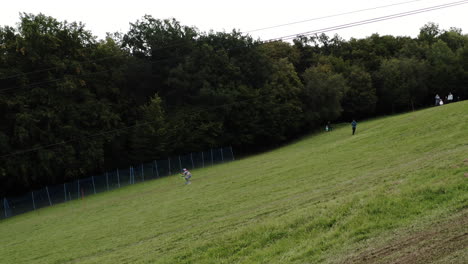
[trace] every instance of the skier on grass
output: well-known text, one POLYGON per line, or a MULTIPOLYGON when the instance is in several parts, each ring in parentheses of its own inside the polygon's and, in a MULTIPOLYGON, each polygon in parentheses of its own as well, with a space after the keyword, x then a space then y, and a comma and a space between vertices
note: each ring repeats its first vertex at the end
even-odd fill
POLYGON ((185 179, 185 184, 191 184, 190 177, 191 179, 192 175, 186 168, 184 168, 182 174, 181 172, 181 177, 184 177, 185 179))

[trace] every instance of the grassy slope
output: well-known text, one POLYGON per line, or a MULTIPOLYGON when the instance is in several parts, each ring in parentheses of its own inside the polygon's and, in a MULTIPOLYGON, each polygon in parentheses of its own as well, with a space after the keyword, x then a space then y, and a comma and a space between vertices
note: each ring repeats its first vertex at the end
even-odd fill
MULTIPOLYGON (((432 228, 449 228, 453 220, 466 224, 468 205, 468 101, 411 113, 359 123, 356 136, 350 136, 351 128, 347 126, 339 128, 330 133, 321 133, 274 151, 227 164, 193 171, 194 176, 193 185, 184 186, 182 178, 170 177, 92 196, 82 201, 76 201, 36 211, 0 222, 0 263, 260 263, 360 262, 389 245, 397 244, 408 236, 432 228)), ((444 263, 462 262, 468 255, 453 243, 453 249, 444 251, 431 259, 444 263)), ((403 247, 380 257, 380 261, 400 259, 406 254, 403 247)), ((463 226, 451 232, 460 237, 462 246, 467 244, 466 230, 463 226)))

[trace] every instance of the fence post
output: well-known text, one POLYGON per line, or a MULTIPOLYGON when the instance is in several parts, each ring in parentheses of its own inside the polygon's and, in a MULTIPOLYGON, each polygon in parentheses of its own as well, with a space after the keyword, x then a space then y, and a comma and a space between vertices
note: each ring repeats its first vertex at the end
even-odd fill
POLYGON ((119 171, 117 168, 117 174, 118 184, 119 189, 120 187, 120 182, 119 171))
POLYGON ((107 171, 105 174, 106 178, 106 181, 107 191, 109 191, 108 175, 107 171))
POLYGON ((79 199, 81 195, 80 190, 80 181, 78 178, 77 182, 78 181, 77 187, 78 185, 77 194, 77 199, 79 199))
POLYGON ((141 170, 142 180, 144 183, 144 166, 142 162, 141 166, 141 170))
POLYGON ((234 161, 235 160, 232 148, 232 146, 230 146, 230 148, 232 156, 232 160, 234 161))
POLYGON ((157 162, 155 159, 154 162, 156 173, 156 175, 159 179, 159 174, 158 169, 157 162))
POLYGON ((129 183, 132 184, 133 169, 132 165, 131 167, 130 165, 129 172, 130 176, 129 179, 129 183))
POLYGON ((193 158, 193 156, 191 152, 190 154, 192 165, 192 169, 195 169, 193 158))
POLYGON ((93 190, 94 188, 94 194, 96 194, 95 182, 94 181, 94 176, 92 176, 93 190))
POLYGON ((66 185, 64 182, 63 186, 64 184, 64 195, 65 199, 64 202, 68 201, 67 200, 66 189, 66 185))
POLYGON ((169 171, 169 175, 171 175, 171 171, 170 158, 168 158, 169 171))
POLYGON ((7 211, 8 205, 8 203, 5 197, 3 200, 4 206, 4 208, 5 218, 9 217, 8 216, 7 211))
POLYGON ((201 152, 202 156, 202 168, 204 168, 204 152, 203 151, 201 152))
POLYGON ((48 186, 46 186, 47 195, 48 197, 50 206, 52 206, 52 204, 49 193, 48 188, 48 186))
POLYGON ((211 165, 213 165, 214 164, 213 159, 213 149, 210 149, 211 153, 211 165))
POLYGON ((182 169, 181 160, 180 155, 178 156, 179 162, 179 167, 181 171, 182 169))
POLYGON ((224 163, 223 149, 221 147, 220 150, 221 155, 222 163, 224 163))
POLYGON ((36 209, 34 198, 33 191, 31 193, 32 196, 33 208, 35 211, 36 209))

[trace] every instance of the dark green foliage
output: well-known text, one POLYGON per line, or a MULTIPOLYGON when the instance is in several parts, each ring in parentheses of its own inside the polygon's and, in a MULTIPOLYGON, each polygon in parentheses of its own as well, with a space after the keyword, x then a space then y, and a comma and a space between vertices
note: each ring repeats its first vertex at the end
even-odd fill
POLYGON ((147 15, 131 25, 129 32, 109 34, 104 40, 98 40, 80 23, 62 22, 44 15, 22 14, 17 27, 0 27, 0 119, 0 196, 14 194, 51 184, 66 182, 108 170, 173 155, 231 145, 239 152, 247 153, 273 147, 316 129, 329 121, 368 118, 378 114, 405 111, 433 104, 435 92, 443 97, 450 92, 462 98, 468 97, 468 38, 459 29, 441 30, 433 23, 425 24, 417 38, 372 35, 364 39, 343 40, 337 35, 330 37, 324 34, 311 37, 298 37, 292 44, 280 41, 263 43, 237 31, 201 33, 196 28, 182 25, 175 19, 160 20, 147 15))
POLYGON ((427 90, 429 73, 427 63, 413 58, 409 59, 407 58, 397 59, 384 60, 378 73, 376 74, 381 81, 382 85, 379 91, 379 107, 392 111, 413 110, 417 107, 422 106, 425 98, 421 95, 427 94, 427 90))
POLYGON ((303 99, 305 119, 306 123, 311 127, 315 127, 321 123, 328 120, 334 120, 338 118, 342 112, 342 108, 340 103, 344 93, 347 89, 346 81, 342 75, 334 72, 330 64, 328 64, 308 68, 304 74, 305 87, 304 85, 303 99))
POLYGON ((371 75, 360 67, 352 67, 349 73, 346 78, 348 87, 350 87, 346 91, 342 100, 343 112, 343 117, 345 120, 360 119, 374 114, 377 100, 376 91, 375 87, 372 84, 372 80, 371 75))

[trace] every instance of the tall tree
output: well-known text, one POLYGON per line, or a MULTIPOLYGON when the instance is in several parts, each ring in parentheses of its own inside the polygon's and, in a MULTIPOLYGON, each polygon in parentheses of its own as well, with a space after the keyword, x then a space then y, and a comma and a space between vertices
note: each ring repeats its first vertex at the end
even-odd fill
POLYGON ((343 120, 357 119, 361 119, 365 117, 369 117, 374 115, 377 99, 376 90, 372 83, 372 79, 370 74, 363 69, 357 66, 352 66, 350 72, 346 76, 346 81, 349 88, 346 91, 342 100, 343 112, 343 120))
POLYGON ((303 96, 304 111, 306 123, 311 127, 315 127, 318 125, 327 121, 333 121, 339 117, 342 111, 341 100, 348 87, 344 78, 341 74, 333 72, 331 64, 324 64, 316 67, 312 67, 306 70, 303 77, 305 82, 303 96))
POLYGON ((383 62, 377 75, 383 84, 379 92, 379 106, 387 109, 391 109, 392 112, 413 109, 423 106, 426 98, 423 96, 427 94, 427 86, 429 73, 429 69, 427 63, 413 58, 404 58, 398 59, 394 58, 383 62))

